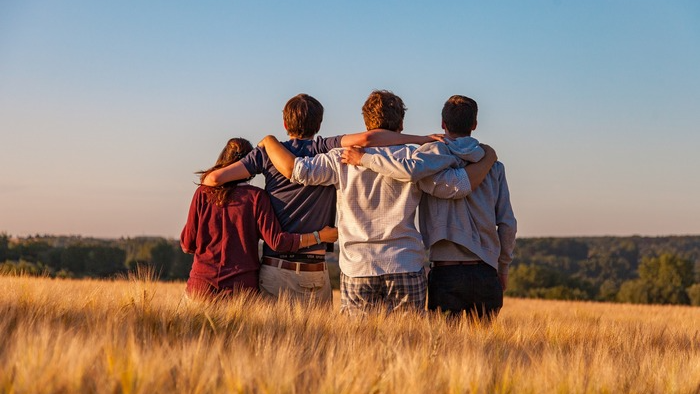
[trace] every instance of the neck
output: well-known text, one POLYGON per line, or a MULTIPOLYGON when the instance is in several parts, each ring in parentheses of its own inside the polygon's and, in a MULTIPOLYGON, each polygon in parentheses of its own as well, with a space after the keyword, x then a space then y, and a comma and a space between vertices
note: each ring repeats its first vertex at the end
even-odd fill
POLYGON ((458 135, 451 133, 447 130, 445 130, 448 137, 452 139, 455 139, 463 137, 470 137, 471 135, 471 131, 467 133, 464 135, 458 135))

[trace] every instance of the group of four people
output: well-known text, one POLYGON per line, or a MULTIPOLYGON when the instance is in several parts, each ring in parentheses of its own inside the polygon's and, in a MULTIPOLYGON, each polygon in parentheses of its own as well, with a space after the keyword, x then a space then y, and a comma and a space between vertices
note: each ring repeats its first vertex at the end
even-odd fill
POLYGON ((284 292, 293 297, 330 304, 332 293, 325 259, 326 244, 339 240, 341 279, 341 311, 356 315, 379 305, 389 311, 400 309, 424 310, 428 298, 428 308, 456 316, 465 312, 480 317, 494 317, 500 310, 515 242, 516 222, 510 202, 504 169, 493 150, 470 136, 477 125, 477 102, 465 96, 451 96, 442 110, 442 125, 446 135, 417 136, 401 134, 406 107, 400 97, 388 91, 372 91, 362 109, 367 132, 327 138, 317 136, 323 116, 323 106, 313 97, 301 93, 288 101, 283 111, 284 125, 291 139, 281 143, 273 136, 266 136, 255 150, 244 139, 231 139, 213 168, 201 173, 201 184, 195 194, 181 239, 183 250, 196 254, 187 288, 188 294, 230 294, 238 287, 257 289, 276 298, 284 292), (254 187, 238 184, 256 174, 264 174, 266 193, 254 187), (425 247, 429 248, 430 274, 424 274, 425 247), (264 239, 263 258, 258 263, 257 240, 264 239), (420 233, 415 227, 415 216, 419 206, 420 233))

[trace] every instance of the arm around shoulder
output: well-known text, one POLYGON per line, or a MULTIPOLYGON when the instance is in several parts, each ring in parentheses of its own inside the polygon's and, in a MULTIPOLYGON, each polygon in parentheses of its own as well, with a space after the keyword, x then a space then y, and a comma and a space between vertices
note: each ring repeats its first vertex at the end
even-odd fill
POLYGON ((350 147, 354 146, 365 147, 372 147, 411 144, 424 144, 430 142, 444 140, 444 135, 440 134, 434 134, 426 136, 410 135, 384 129, 375 129, 364 132, 344 135, 341 140, 342 147, 350 147))
POLYGON ((272 163, 279 172, 287 178, 291 178, 294 167, 294 162, 296 157, 279 142, 276 137, 269 135, 262 139, 258 145, 258 146, 265 149, 272 163))
POLYGON ((202 180, 202 184, 208 186, 219 186, 232 181, 250 178, 251 174, 243 164, 239 161, 235 162, 228 166, 212 171, 202 180))

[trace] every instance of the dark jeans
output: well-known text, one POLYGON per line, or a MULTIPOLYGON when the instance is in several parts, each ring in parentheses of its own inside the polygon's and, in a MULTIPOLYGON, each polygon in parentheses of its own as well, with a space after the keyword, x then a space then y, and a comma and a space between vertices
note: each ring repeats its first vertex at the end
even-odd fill
POLYGON ((464 311, 480 319, 491 319, 497 315, 503 304, 503 290, 497 274, 497 270, 484 262, 474 265, 459 265, 433 268, 429 273, 428 296, 428 309, 433 310, 439 309, 450 317, 460 317, 464 311))

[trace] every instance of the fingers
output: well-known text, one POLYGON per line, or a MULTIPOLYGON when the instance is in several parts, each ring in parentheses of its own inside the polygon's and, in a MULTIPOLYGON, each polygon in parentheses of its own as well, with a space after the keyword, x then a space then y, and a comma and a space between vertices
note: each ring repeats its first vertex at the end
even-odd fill
POLYGON ((353 165, 359 165, 361 162, 361 158, 364 153, 363 149, 355 147, 344 148, 341 154, 341 163, 353 165))
POLYGON ((444 134, 432 134, 428 136, 436 141, 442 142, 444 143, 448 143, 448 141, 446 139, 446 135, 444 134))
POLYGON ((486 144, 480 144, 480 145, 484 150, 486 155, 492 157, 495 162, 498 159, 496 151, 490 146, 486 144))

